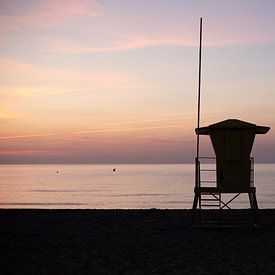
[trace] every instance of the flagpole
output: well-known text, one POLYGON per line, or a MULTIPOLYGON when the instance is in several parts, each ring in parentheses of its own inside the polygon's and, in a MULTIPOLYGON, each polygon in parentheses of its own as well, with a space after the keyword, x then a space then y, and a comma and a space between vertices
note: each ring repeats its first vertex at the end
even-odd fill
MULTIPOLYGON (((198 86, 198 94, 197 111, 197 128, 198 130, 200 126, 200 106, 201 88, 201 64, 202 46, 202 18, 200 18, 200 29, 199 46, 199 69, 198 86)), ((200 150, 199 144, 200 146, 199 139, 199 133, 197 129, 197 150, 196 156, 198 161, 199 155, 199 148, 200 150)))

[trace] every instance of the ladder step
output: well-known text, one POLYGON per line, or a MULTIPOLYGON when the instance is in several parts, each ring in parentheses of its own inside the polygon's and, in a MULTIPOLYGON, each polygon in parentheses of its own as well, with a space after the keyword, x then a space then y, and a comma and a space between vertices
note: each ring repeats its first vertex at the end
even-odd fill
POLYGON ((214 198, 216 199, 202 199, 201 197, 201 201, 217 201, 219 199, 214 198))
POLYGON ((201 206, 212 207, 220 207, 220 205, 216 205, 206 204, 201 204, 201 206))
POLYGON ((205 191, 200 193, 201 195, 202 196, 206 196, 215 195, 219 195, 219 193, 217 192, 208 192, 205 191))

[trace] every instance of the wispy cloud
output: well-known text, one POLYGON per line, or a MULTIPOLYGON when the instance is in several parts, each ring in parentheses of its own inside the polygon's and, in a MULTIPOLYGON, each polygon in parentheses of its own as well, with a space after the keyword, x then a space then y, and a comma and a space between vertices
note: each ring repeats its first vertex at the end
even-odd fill
POLYGON ((178 128, 184 128, 183 124, 175 124, 171 125, 171 124, 169 125, 160 125, 154 126, 136 127, 131 127, 115 128, 103 129, 87 130, 75 132, 77 134, 85 134, 90 133, 88 134, 99 133, 112 132, 137 131, 148 130, 159 129, 178 128))
MULTIPOLYGON (((7 38, 6 46, 12 43, 15 48, 25 47, 37 51, 41 50, 51 52, 72 54, 81 53, 99 53, 116 52, 158 46, 197 46, 198 42, 197 27, 193 19, 196 15, 196 13, 192 16, 183 14, 183 18, 188 18, 190 19, 168 18, 159 18, 153 14, 149 18, 145 17, 153 26, 149 24, 147 29, 145 23, 140 22, 141 28, 136 28, 136 22, 127 16, 123 19, 116 20, 114 11, 108 9, 108 3, 104 3, 94 0, 80 0, 76 1, 70 0, 37 0, 28 5, 24 5, 24 1, 4 1, 0 5, 4 11, 0 17, 0 31, 6 33, 10 40, 7 38), (12 32, 23 28, 25 31, 16 37, 19 40, 14 43, 12 32), (101 21, 94 23, 92 19, 100 17, 101 21), (50 32, 43 32, 46 28, 50 32), (43 31, 40 34, 37 30, 43 31)), ((274 36, 272 33, 272 25, 268 16, 263 23, 264 28, 259 27, 255 22, 264 18, 255 18, 250 15, 248 23, 240 25, 238 20, 230 20, 227 18, 222 23, 219 18, 208 19, 208 23, 204 43, 205 46, 235 45, 246 45, 255 44, 274 43, 274 36)), ((235 11, 232 7, 237 6, 237 4, 232 4, 231 11, 235 11)), ((125 7, 132 4, 124 3, 125 7)), ((119 2, 118 6, 123 5, 119 2)))
POLYGON ((109 41, 107 46, 96 46, 82 45, 78 42, 72 40, 59 38, 52 41, 48 49, 44 49, 47 51, 66 53, 90 53, 88 52, 100 53, 113 52, 129 50, 143 48, 157 46, 194 46, 198 43, 194 40, 186 38, 188 37, 183 38, 179 36, 177 37, 159 37, 159 38, 141 35, 131 35, 122 37, 118 35, 118 37, 113 39, 113 41, 109 41))
POLYGON ((14 139, 31 138, 44 137, 55 136, 59 135, 56 133, 47 133, 43 134, 34 134, 20 135, 16 135, 4 136, 0 136, 0 139, 3 140, 14 139))
MULTIPOLYGON (((58 139, 62 139, 72 141, 82 141, 89 142, 92 138, 93 140, 97 139, 96 135, 99 134, 109 133, 130 132, 136 131, 137 132, 144 132, 150 130, 175 129, 179 129, 182 131, 191 130, 195 127, 194 122, 195 116, 195 112, 186 112, 184 113, 177 113, 169 115, 163 116, 152 117, 152 119, 130 119, 120 122, 100 123, 100 127, 95 126, 93 129, 89 129, 74 131, 67 131, 65 130, 60 133, 56 132, 46 133, 37 133, 17 135, 8 135, 0 137, 1 140, 18 139, 26 139, 52 137, 58 139), (83 134, 87 134, 88 135, 83 137, 83 134)), ((212 110, 205 113, 206 117, 217 114, 220 110, 212 110)), ((139 137, 148 137, 148 135, 143 135, 139 137)), ((149 135, 149 137, 154 137, 157 135, 149 135)))
POLYGON ((53 151, 41 150, 0 150, 0 156, 37 156, 54 155, 58 155, 57 153, 53 151))
MULTIPOLYGON (((49 40, 45 43, 42 51, 69 54, 94 53, 105 53, 118 52, 139 49, 161 46, 184 47, 198 47, 198 39, 193 35, 184 35, 180 32, 170 35, 164 32, 160 32, 156 35, 150 35, 145 33, 143 34, 116 34, 111 38, 106 34, 106 41, 101 45, 94 45, 94 42, 85 40, 85 41, 69 39, 64 37, 54 38, 51 41, 49 40)), ((215 31, 219 34, 209 34, 208 38, 203 41, 204 47, 231 46, 239 46, 263 44, 270 43, 274 43, 274 39, 263 37, 257 37, 250 35, 235 36, 230 34, 222 33, 222 31, 215 31)), ((100 36, 104 36, 103 32, 100 36)))
POLYGON ((139 89, 145 86, 148 87, 152 87, 153 83, 145 83, 130 75, 115 73, 86 72, 52 68, 41 67, 30 63, 25 63, 14 59, 0 58, 0 67, 5 69, 2 70, 3 83, 0 92, 4 93, 6 89, 9 93, 12 91, 21 96, 42 95, 64 94, 91 91, 100 91, 108 89, 112 90, 116 88, 123 89, 139 89))
POLYGON ((77 131, 75 132, 64 134, 55 133, 35 134, 18 135, 0 136, 0 140, 19 139, 33 138, 48 137, 55 136, 61 138, 63 137, 76 135, 87 134, 107 133, 108 132, 119 132, 140 131, 147 130, 162 129, 177 128, 181 128, 185 127, 181 124, 172 124, 174 125, 168 124, 170 125, 145 126, 143 127, 121 127, 100 129, 88 130, 77 131))
POLYGON ((92 0, 89 1, 85 0, 80 0, 76 1, 72 0, 36 0, 30 5, 24 5, 24 1, 20 2, 14 1, 5 1, 0 5, 4 9, 5 7, 7 11, 4 14, 0 15, 0 27, 2 31, 21 29, 26 27, 31 28, 52 28, 65 23, 69 21, 72 21, 80 17, 93 17, 101 15, 103 12, 96 1, 92 0))

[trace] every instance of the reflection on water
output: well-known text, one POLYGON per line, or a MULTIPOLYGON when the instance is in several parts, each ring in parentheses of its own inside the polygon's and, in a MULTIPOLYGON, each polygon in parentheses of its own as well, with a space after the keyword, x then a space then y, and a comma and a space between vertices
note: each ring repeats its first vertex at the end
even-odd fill
MULTIPOLYGON (((113 165, 0 165, 0 208, 85 208, 93 209, 98 208, 105 209, 164 208, 191 209, 193 197, 194 173, 194 164, 177 164, 175 165, 115 165, 115 173, 113 165)), ((275 164, 256 164, 255 183, 257 190, 258 203, 260 208, 275 208, 275 188, 273 181, 275 174, 275 164)), ((242 194, 235 203, 236 208, 245 208, 249 207, 247 194, 242 194)))

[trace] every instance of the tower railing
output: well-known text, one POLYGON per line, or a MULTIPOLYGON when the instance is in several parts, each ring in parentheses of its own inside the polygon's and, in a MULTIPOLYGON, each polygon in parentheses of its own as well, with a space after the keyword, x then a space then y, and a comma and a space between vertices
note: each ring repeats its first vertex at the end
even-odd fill
MULTIPOLYGON (((195 170, 196 168, 195 175, 195 187, 216 187, 217 185, 217 178, 216 161, 216 157, 196 157, 195 162, 195 170)), ((255 177, 254 172, 254 159, 252 156, 250 159, 250 187, 254 187, 254 181, 255 177)))

